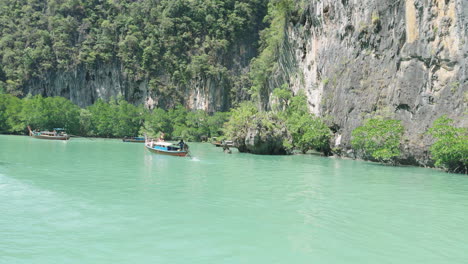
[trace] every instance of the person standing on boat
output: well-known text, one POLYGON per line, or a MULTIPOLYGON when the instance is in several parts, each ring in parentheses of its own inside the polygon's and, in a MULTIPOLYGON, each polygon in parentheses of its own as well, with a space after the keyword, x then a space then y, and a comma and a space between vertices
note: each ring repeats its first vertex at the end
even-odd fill
POLYGON ((182 138, 178 144, 181 150, 183 150, 184 149, 185 143, 183 140, 182 138))
POLYGON ((163 133, 165 132, 160 132, 160 133, 159 141, 164 141, 165 134, 163 133))

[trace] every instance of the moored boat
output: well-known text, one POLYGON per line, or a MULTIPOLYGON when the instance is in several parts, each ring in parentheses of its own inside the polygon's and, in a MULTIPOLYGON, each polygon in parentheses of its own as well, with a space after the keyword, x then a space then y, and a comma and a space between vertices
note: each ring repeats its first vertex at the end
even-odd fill
POLYGON ((213 140, 211 143, 217 147, 218 147, 222 146, 222 142, 218 140, 213 140))
POLYGON ((214 141, 211 141, 213 142, 211 143, 217 147, 234 147, 234 145, 233 141, 229 140, 221 140, 223 141, 217 140, 214 138, 214 141))
POLYGON ((59 140, 69 140, 71 136, 67 134, 64 129, 60 128, 56 128, 55 127, 53 131, 33 131, 28 125, 29 135, 35 138, 40 139, 59 140))
POLYGON ((152 141, 146 141, 145 144, 145 148, 151 152, 154 153, 167 155, 174 156, 179 156, 183 157, 187 156, 189 152, 188 147, 184 142, 183 145, 178 145, 173 143, 162 141, 154 141, 150 140, 152 141))
POLYGON ((140 143, 145 143, 145 138, 143 137, 126 137, 122 139, 123 142, 127 142, 140 143))

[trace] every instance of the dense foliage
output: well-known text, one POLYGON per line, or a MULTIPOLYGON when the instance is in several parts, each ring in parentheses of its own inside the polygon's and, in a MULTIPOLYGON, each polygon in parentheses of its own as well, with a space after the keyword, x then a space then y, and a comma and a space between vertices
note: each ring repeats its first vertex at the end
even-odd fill
POLYGON ((196 75, 210 75, 233 78, 235 76, 226 76, 228 67, 222 57, 230 53, 230 49, 245 38, 254 38, 262 19, 265 15, 267 0, 123 0, 30 0, 26 1, 2 0, 0 6, 0 89, 12 94, 19 94, 24 83, 34 77, 41 78, 47 71, 67 70, 74 69, 78 65, 93 67, 100 63, 119 61, 128 77, 137 80, 148 78, 151 89, 160 89, 162 94, 170 92, 159 86, 161 73, 167 75, 175 82, 184 82, 196 75))
POLYGON ((71 133, 77 132, 79 127, 79 114, 80 108, 68 100, 62 97, 50 97, 44 98, 39 95, 32 97, 27 97, 22 100, 22 110, 20 116, 21 120, 24 125, 29 125, 33 128, 66 128, 71 133))
POLYGON ((227 120, 229 113, 222 112, 218 112, 210 116, 205 112, 200 110, 196 111, 188 111, 180 105, 175 108, 168 111, 161 109, 156 109, 146 115, 144 124, 140 131, 142 135, 145 133, 152 137, 157 136, 160 132, 164 132, 167 138, 183 138, 189 141, 194 141, 207 140, 208 138, 222 136, 222 126, 227 120))
MULTIPOLYGON (((50 129, 63 126, 72 134, 81 136, 120 137, 147 134, 154 137, 164 131, 168 139, 183 138, 190 141, 196 141, 225 134, 231 139, 246 140, 248 130, 271 131, 287 130, 288 139, 282 143, 286 149, 303 151, 316 150, 329 154, 331 132, 323 120, 308 112, 306 97, 301 94, 294 96, 286 85, 271 92, 268 81, 276 70, 288 21, 298 20, 309 1, 299 0, 49 0, 2 0, 0 4, 0 133, 25 134, 27 124, 36 129, 50 129), (125 77, 134 81, 148 81, 148 87, 162 98, 175 97, 183 101, 183 94, 175 89, 176 85, 189 85, 191 80, 200 77, 214 77, 218 80, 226 80, 251 94, 254 100, 240 104, 229 113, 208 114, 203 111, 189 111, 180 105, 167 110, 157 108, 152 110, 130 104, 121 98, 113 98, 108 101, 98 100, 91 106, 81 109, 65 98, 58 97, 26 96, 22 100, 13 95, 21 95, 23 86, 29 81, 46 76, 51 72, 100 67, 104 63, 114 63, 120 66, 125 77), (250 62, 250 72, 236 76, 229 71, 232 63, 249 63, 226 59, 237 49, 243 50, 238 44, 254 43, 259 39, 258 56, 250 62), (266 102, 274 102, 269 112, 266 102)), ((370 119, 353 131, 351 142, 354 149, 368 159, 393 163, 400 155, 400 142, 405 129, 398 120, 370 119)), ((457 128, 451 125, 452 120, 442 116, 428 132, 437 140, 430 150, 437 165, 449 171, 467 172, 468 133, 466 128, 457 128)), ((263 133, 268 137, 274 134, 263 133)))
POLYGON ((288 103, 287 107, 282 115, 286 121, 287 127, 293 138, 293 148, 298 149, 305 153, 309 150, 316 150, 324 153, 327 155, 331 155, 330 144, 330 139, 332 134, 329 128, 322 119, 312 114, 310 114, 307 108, 307 100, 305 95, 301 94, 293 97, 286 94, 284 90, 276 92, 281 96, 286 96, 286 98, 290 98, 290 103, 285 99, 281 100, 288 103))
POLYGON ((434 122, 433 127, 429 130, 429 134, 433 136, 437 141, 431 146, 431 153, 435 161, 435 165, 448 171, 464 173, 468 173, 468 128, 458 128, 453 126, 453 121, 446 116, 442 116, 434 122))
MULTIPOLYGON (((258 111, 258 108, 251 102, 244 102, 238 107, 232 110, 231 117, 225 126, 226 136, 242 143, 248 136, 247 134, 249 130, 266 131, 279 131, 285 129, 277 124, 284 124, 287 134, 291 136, 292 140, 285 139, 283 142, 283 147, 290 152, 295 149, 297 149, 305 153, 309 150, 315 150, 330 154, 329 140, 330 142, 331 132, 322 119, 309 113, 305 96, 301 94, 295 96, 285 87, 274 89, 273 96, 277 103, 272 106, 273 110, 266 112, 258 111)), ((270 136, 271 144, 276 144, 276 140, 270 136)))
POLYGON ((261 43, 259 56, 252 61, 251 68, 250 77, 252 81, 251 94, 252 92, 253 97, 259 99, 259 100, 268 98, 269 92, 266 86, 267 81, 277 65, 276 62, 278 58, 279 50, 284 40, 284 31, 289 13, 290 13, 294 6, 292 0, 276 0, 268 2, 268 13, 263 20, 270 25, 260 33, 261 43))
POLYGON ((231 114, 229 119, 224 126, 226 136, 231 139, 235 140, 243 140, 246 138, 248 130, 252 125, 253 119, 251 118, 259 112, 256 106, 251 102, 242 102, 238 107, 231 109, 231 114))
POLYGON ((140 127, 143 122, 145 110, 142 106, 138 107, 130 104, 121 98, 117 99, 119 100, 112 99, 108 102, 99 99, 96 103, 86 108, 82 116, 84 117, 88 114, 90 118, 82 119, 81 124, 88 129, 83 131, 85 136, 115 137, 120 137, 137 135, 140 127))
POLYGON ((281 155, 291 153, 291 137, 287 130, 283 119, 278 114, 271 112, 259 111, 253 102, 244 102, 236 108, 231 111, 232 113, 230 119, 225 125, 226 136, 230 139, 232 139, 240 152, 246 152, 258 154, 281 155))
POLYGON ((65 98, 59 97, 52 97, 44 98, 40 95, 32 97, 27 97, 21 100, 11 95, 5 94, 0 95, 0 133, 22 133, 26 131, 26 126, 29 125, 33 128, 51 128, 63 127, 67 128, 70 132, 74 133, 78 131, 79 123, 79 107, 75 105, 65 98))
POLYGON ((134 106, 121 98, 112 99, 108 102, 101 100, 86 108, 81 109, 65 98, 59 97, 52 97, 44 98, 39 95, 33 97, 29 96, 21 99, 8 94, 0 94, 0 133, 25 134, 27 124, 33 129, 48 130, 59 127, 64 128, 71 134, 81 136, 114 137, 137 136, 146 133, 150 136, 155 137, 161 132, 165 133, 167 139, 183 138, 189 141, 196 141, 222 135, 222 125, 227 121, 229 113, 218 112, 212 116, 202 111, 189 111, 181 106, 168 110, 159 109, 149 110, 141 106, 134 106))
POLYGON ((351 143, 354 149, 361 152, 366 159, 375 159, 382 162, 394 162, 396 157, 400 156, 400 143, 404 132, 404 128, 399 120, 383 119, 369 119, 365 121, 364 125, 356 128, 352 133, 351 143))
POLYGON ((24 129, 24 125, 21 119, 22 103, 20 99, 14 96, 6 94, 0 94, 0 133, 16 133, 20 132, 24 129))

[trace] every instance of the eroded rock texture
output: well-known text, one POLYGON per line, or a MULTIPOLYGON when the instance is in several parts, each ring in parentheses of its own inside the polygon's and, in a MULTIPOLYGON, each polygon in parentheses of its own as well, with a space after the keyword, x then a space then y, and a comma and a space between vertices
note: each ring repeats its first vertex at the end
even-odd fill
POLYGON ((258 35, 252 35, 239 40, 239 42, 231 46, 230 54, 218 57, 220 63, 226 70, 216 75, 198 74, 185 83, 180 80, 170 78, 171 74, 163 69, 157 78, 138 77, 126 75, 121 63, 117 60, 109 63, 98 63, 94 66, 79 65, 67 71, 52 71, 40 77, 28 81, 22 90, 23 94, 40 94, 44 96, 62 96, 69 99, 81 107, 91 105, 99 98, 107 100, 113 97, 122 96, 128 101, 135 104, 143 104, 149 108, 161 107, 169 108, 179 103, 183 104, 190 109, 201 109, 209 112, 226 111, 230 108, 233 101, 246 99, 248 95, 245 91, 242 80, 247 73, 250 60, 256 56, 258 35))
POLYGON ((270 80, 269 90, 288 82, 296 93, 302 89, 306 93, 311 111, 318 115, 331 117, 331 124, 336 130, 336 146, 345 150, 349 149, 352 130, 361 124, 365 118, 381 115, 401 120, 406 129, 404 146, 405 152, 403 161, 412 164, 429 165, 428 148, 432 138, 424 134, 435 119, 444 114, 456 120, 460 126, 468 126, 467 110, 468 96, 468 2, 464 0, 326 0, 322 1, 308 1, 306 8, 293 13, 286 29, 287 36, 284 42, 275 76, 270 80))

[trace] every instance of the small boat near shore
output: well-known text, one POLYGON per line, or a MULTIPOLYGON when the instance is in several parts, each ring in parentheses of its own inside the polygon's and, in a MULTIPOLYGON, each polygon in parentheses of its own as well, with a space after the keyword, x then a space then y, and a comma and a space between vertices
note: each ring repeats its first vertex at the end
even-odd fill
POLYGON ((35 138, 39 139, 58 140, 69 140, 71 136, 67 134, 63 128, 54 128, 54 131, 33 131, 28 125, 29 135, 35 138))
POLYGON ((234 145, 233 141, 229 140, 222 140, 222 141, 214 139, 211 143, 217 147, 225 147, 223 146, 230 147, 234 147, 234 145))
POLYGON ((145 143, 145 148, 149 151, 153 153, 167 155, 184 157, 188 155, 189 153, 187 144, 183 143, 183 145, 180 145, 168 142, 162 141, 157 141, 147 140, 145 143))
POLYGON ((121 140, 124 142, 141 143, 145 143, 145 138, 143 137, 125 137, 121 140))

